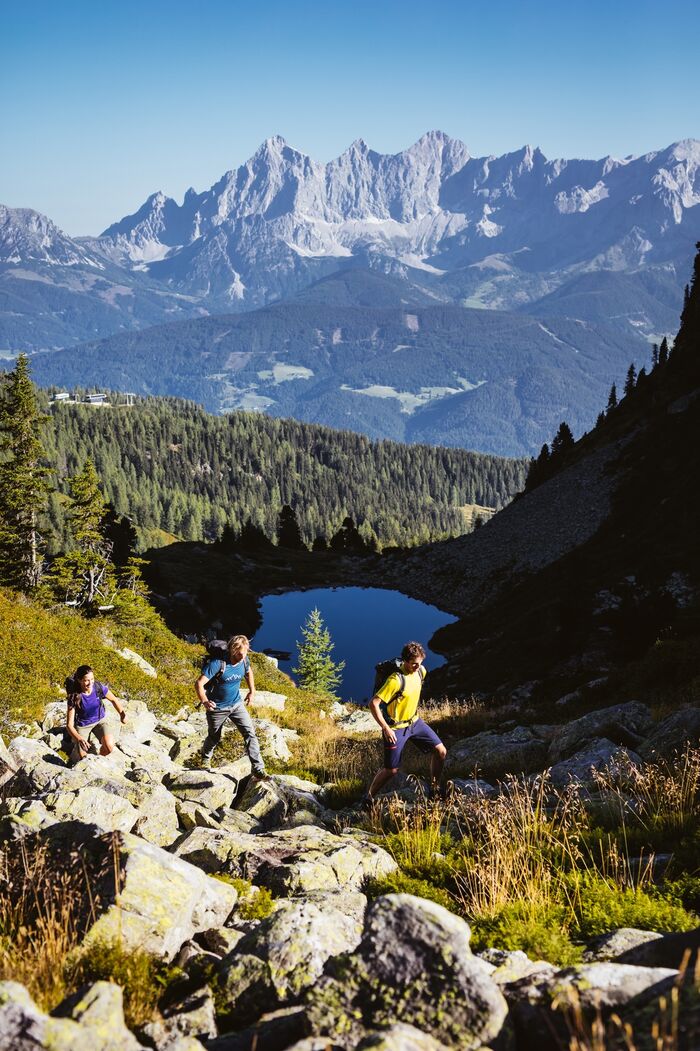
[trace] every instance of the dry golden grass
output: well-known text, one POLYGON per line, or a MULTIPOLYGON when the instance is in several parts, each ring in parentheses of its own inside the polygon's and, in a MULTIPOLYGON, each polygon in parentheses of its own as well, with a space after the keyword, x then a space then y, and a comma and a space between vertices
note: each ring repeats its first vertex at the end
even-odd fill
POLYGON ((7 853, 1 856, 0 891, 0 979, 17 981, 25 985, 40 1008, 47 1010, 53 1008, 68 992, 64 969, 65 961, 78 944, 84 927, 84 917, 80 917, 78 902, 84 900, 83 889, 85 876, 82 871, 75 871, 59 879, 48 863, 46 852, 41 850, 28 851, 22 840, 13 845, 13 858, 7 853))

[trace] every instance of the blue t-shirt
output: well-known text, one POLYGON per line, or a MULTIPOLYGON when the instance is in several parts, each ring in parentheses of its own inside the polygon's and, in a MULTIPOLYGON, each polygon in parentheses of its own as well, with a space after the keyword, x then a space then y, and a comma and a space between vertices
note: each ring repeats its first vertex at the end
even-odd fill
MULTIPOLYGON (((209 698, 215 702, 218 709, 229 709, 241 702, 240 685, 243 678, 250 668, 250 663, 247 657, 234 665, 226 663, 223 673, 208 693, 209 698)), ((202 674, 211 680, 218 674, 223 662, 217 659, 212 659, 202 667, 202 674)))
POLYGON ((105 715, 104 699, 109 689, 108 683, 95 683, 90 694, 80 694, 77 702, 73 705, 75 709, 75 726, 81 726, 90 725, 99 722, 105 715))

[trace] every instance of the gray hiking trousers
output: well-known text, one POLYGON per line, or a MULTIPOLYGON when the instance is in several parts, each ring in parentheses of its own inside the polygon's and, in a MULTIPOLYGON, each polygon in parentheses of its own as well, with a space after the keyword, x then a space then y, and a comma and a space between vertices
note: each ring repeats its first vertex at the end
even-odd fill
POLYGON ((226 721, 230 719, 242 735, 246 752, 250 760, 253 773, 257 775, 265 774, 265 768, 252 719, 244 703, 240 702, 231 708, 206 711, 208 733, 202 745, 202 758, 210 759, 221 738, 222 731, 226 721))

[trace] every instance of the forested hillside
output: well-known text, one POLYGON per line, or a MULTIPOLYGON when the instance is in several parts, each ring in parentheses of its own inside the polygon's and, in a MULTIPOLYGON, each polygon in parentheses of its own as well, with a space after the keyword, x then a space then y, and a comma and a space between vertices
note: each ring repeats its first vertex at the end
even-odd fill
MULTIPOLYGON (((354 433, 237 411, 225 417, 211 416, 194 403, 171 399, 150 399, 128 406, 119 404, 102 407, 73 404, 54 404, 44 440, 50 463, 56 466, 60 487, 91 458, 118 515, 128 514, 142 532, 141 543, 154 541, 153 530, 161 530, 187 540, 216 539, 226 527, 237 533, 250 521, 272 539, 276 536, 280 511, 286 503, 294 508, 304 541, 309 545, 318 537, 331 538, 348 515, 359 525, 361 536, 373 546, 406 545, 464 533, 471 519, 464 505, 504 506, 524 484, 527 462, 458 450, 371 440, 354 433)), ((48 513, 60 537, 62 530, 61 493, 52 496, 48 513)))

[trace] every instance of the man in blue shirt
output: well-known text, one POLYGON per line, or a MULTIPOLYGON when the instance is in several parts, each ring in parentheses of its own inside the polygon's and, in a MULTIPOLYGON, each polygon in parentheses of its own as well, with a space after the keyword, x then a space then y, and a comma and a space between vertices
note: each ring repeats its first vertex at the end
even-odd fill
POLYGON ((240 693, 241 680, 245 677, 249 688, 248 703, 255 695, 253 670, 248 657, 250 642, 246 636, 236 635, 228 642, 228 662, 212 658, 204 666, 195 686, 198 698, 206 710, 208 733, 202 745, 202 766, 209 769, 214 750, 218 744, 226 721, 230 719, 243 736, 245 749, 251 763, 253 775, 256 780, 268 780, 253 722, 240 693))

